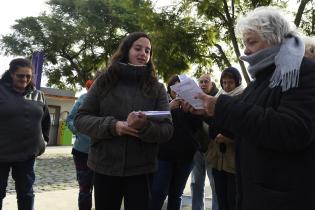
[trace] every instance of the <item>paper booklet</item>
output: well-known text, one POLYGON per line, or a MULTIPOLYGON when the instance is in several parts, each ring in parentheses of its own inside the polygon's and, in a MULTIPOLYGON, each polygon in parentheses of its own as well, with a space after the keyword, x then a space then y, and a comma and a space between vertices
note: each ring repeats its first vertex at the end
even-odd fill
POLYGON ((171 115, 170 111, 142 111, 147 117, 149 119, 156 119, 161 120, 165 118, 170 116, 171 115))
POLYGON ((144 114, 148 116, 165 116, 170 115, 170 111, 143 111, 144 114))

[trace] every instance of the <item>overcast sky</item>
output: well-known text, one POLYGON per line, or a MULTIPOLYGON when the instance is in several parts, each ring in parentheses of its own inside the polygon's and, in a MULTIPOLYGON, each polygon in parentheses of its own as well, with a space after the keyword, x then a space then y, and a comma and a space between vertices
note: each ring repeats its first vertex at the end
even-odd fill
MULTIPOLYGON (((1 2, 0 13, 0 35, 4 35, 10 33, 11 31, 11 26, 14 25, 16 19, 18 19, 29 16, 37 16, 42 12, 46 10, 45 0, 2 0, 1 2)), ((6 57, 1 54, 0 57, 0 74, 2 74, 8 68, 10 60, 14 57, 6 57)))

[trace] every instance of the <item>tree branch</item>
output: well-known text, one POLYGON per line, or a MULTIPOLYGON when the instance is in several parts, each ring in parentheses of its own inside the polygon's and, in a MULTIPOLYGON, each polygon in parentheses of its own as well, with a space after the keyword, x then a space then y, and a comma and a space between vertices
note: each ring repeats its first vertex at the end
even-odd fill
POLYGON ((297 27, 299 27, 299 26, 301 22, 302 16, 306 6, 311 0, 301 0, 300 4, 298 8, 298 9, 294 22, 297 27))
MULTIPOLYGON (((228 22, 227 21, 228 32, 229 30, 230 39, 231 39, 234 50, 235 53, 237 58, 241 57, 240 56, 240 52, 236 36, 234 29, 234 19, 231 18, 229 11, 228 5, 226 0, 223 0, 224 4, 224 8, 228 22)), ((244 62, 238 59, 243 75, 246 82, 249 83, 250 81, 250 79, 245 67, 244 62)))
MULTIPOLYGON (((87 79, 85 73, 84 75, 84 71, 81 71, 81 69, 77 63, 75 63, 73 56, 72 56, 66 52, 66 51, 64 48, 62 49, 61 50, 60 56, 66 59, 70 62, 71 67, 77 72, 79 78, 82 78, 82 81, 85 81, 87 79)), ((83 82, 82 83, 83 85, 83 82)))
POLYGON ((226 66, 231 66, 231 64, 228 59, 226 55, 221 46, 222 45, 216 44, 213 45, 218 49, 218 50, 221 55, 221 57, 220 57, 224 62, 226 66))

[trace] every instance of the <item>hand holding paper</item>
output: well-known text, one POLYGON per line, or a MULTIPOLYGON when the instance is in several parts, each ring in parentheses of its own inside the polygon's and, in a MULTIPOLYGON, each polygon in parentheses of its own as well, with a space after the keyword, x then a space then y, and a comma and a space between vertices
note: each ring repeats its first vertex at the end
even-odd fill
POLYGON ((203 106, 208 116, 212 116, 214 115, 215 107, 215 106, 217 99, 216 97, 210 96, 204 93, 199 93, 196 97, 196 98, 201 100, 203 102, 203 106))
POLYGON ((199 93, 203 93, 203 92, 199 86, 190 78, 186 76, 180 75, 180 79, 181 79, 180 83, 174 84, 176 85, 171 86, 171 90, 173 90, 178 96, 178 97, 183 99, 193 106, 196 109, 203 109, 203 105, 201 100, 196 98, 195 98, 199 93))
POLYGON ((133 112, 129 113, 129 114, 127 118, 127 123, 129 127, 136 129, 140 129, 144 127, 147 122, 147 118, 145 114, 143 113, 145 112, 133 112))

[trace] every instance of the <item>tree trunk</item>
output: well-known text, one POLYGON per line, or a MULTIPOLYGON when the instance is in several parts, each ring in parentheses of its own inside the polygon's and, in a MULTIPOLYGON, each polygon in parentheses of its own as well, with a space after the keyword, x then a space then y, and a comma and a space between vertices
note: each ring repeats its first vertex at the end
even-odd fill
POLYGON ((300 4, 298 8, 298 9, 294 22, 297 28, 298 26, 299 28, 299 24, 300 25, 303 13, 306 6, 311 0, 301 0, 300 4))
POLYGON ((312 27, 311 34, 314 35, 315 33, 315 12, 313 9, 312 14, 312 21, 311 22, 312 24, 311 29, 312 27))
POLYGON ((221 58, 224 62, 226 66, 231 66, 231 64, 226 56, 226 55, 223 50, 221 46, 222 45, 217 44, 213 45, 216 47, 221 55, 221 58))
POLYGON ((239 58, 241 54, 239 48, 237 40, 235 33, 234 26, 234 21, 231 17, 229 11, 228 5, 226 0, 224 0, 224 8, 227 19, 228 30, 229 32, 232 43, 234 50, 235 53, 238 59, 239 64, 245 80, 247 84, 250 82, 250 79, 245 67, 244 62, 241 60, 239 58))

